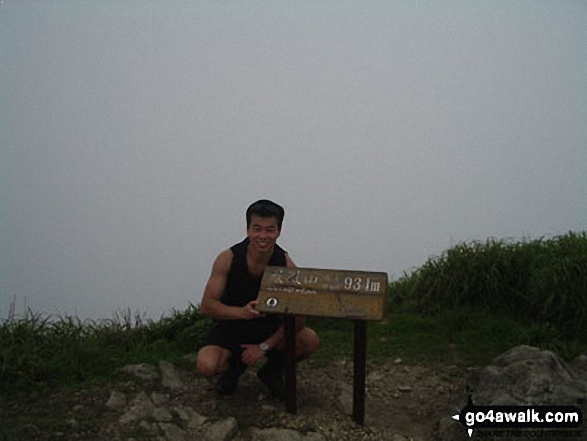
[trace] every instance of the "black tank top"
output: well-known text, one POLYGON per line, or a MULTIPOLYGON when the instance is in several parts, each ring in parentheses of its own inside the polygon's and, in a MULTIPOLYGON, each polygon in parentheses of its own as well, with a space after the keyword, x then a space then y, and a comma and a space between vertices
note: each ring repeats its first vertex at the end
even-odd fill
MULTIPOLYGON (((260 288, 262 277, 256 278, 249 273, 247 262, 247 249, 250 241, 248 237, 245 240, 231 247, 233 254, 232 264, 227 278, 227 282, 225 290, 220 300, 224 304, 230 306, 237 306, 241 307, 252 301, 257 299, 260 288)), ((271 266, 286 266, 286 252, 276 244, 268 265, 271 266)))

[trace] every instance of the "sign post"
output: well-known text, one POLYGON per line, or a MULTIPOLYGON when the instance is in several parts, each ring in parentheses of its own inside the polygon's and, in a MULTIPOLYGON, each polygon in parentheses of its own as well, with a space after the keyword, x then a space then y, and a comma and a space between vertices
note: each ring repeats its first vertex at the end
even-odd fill
POLYGON ((265 271, 259 293, 257 311, 284 314, 286 362, 286 410, 291 413, 297 413, 295 350, 295 315, 350 319, 354 321, 354 355, 353 420, 359 424, 364 424, 365 379, 366 359, 366 321, 381 321, 385 316, 387 292, 387 274, 379 272, 372 272, 298 268, 268 267, 265 271))

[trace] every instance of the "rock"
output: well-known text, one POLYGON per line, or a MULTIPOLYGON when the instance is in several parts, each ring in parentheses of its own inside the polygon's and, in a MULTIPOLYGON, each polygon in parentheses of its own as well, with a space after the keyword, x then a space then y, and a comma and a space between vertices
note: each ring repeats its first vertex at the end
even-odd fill
POLYGON ((587 375, 573 368, 552 352, 528 346, 518 346, 495 358, 491 366, 469 370, 468 384, 472 392, 473 404, 479 405, 576 405, 578 400, 583 400, 587 395, 587 375))
POLYGON ((68 420, 67 423, 71 428, 71 429, 75 431, 79 429, 80 428, 80 424, 79 423, 75 418, 72 418, 68 420))
POLYGON ((441 419, 439 423, 437 435, 437 441, 466 441, 471 440, 464 425, 448 416, 441 419))
POLYGON ((308 432, 302 438, 303 441, 326 441, 326 439, 322 434, 315 432, 308 432))
POLYGON ((157 435, 159 431, 157 425, 153 423, 149 423, 146 421, 141 421, 138 425, 145 433, 151 436, 155 436, 157 435))
POLYGON ((160 422, 159 426, 164 433, 167 441, 182 441, 186 440, 186 432, 175 424, 160 422))
POLYGON ((398 386, 398 391, 403 392, 411 392, 412 390, 413 389, 409 386, 398 386))
POLYGON ((385 378, 385 373, 381 371, 372 371, 366 378, 366 383, 371 384, 378 383, 385 378))
POLYGON ((204 434, 204 441, 229 441, 237 434, 238 430, 237 422, 234 417, 230 417, 219 421, 212 425, 207 428, 204 434))
POLYGON ((176 369, 174 365, 165 361, 159 361, 159 369, 161 373, 162 379, 162 385, 167 388, 174 390, 182 389, 184 386, 176 369))
POLYGON ((154 405, 144 391, 136 396, 131 403, 131 406, 129 410, 119 418, 119 423, 122 425, 127 425, 152 416, 152 414, 155 408, 154 405))
POLYGON ((122 367, 120 371, 138 378, 142 380, 153 381, 159 379, 159 373, 156 367, 145 363, 140 363, 142 364, 129 365, 122 367))
POLYGON ((185 355, 183 358, 183 360, 187 363, 195 365, 197 364, 197 354, 193 353, 192 353, 185 355))
POLYGON ((168 395, 162 394, 157 392, 153 392, 151 395, 151 399, 153 403, 157 406, 160 406, 167 402, 169 398, 168 395))
POLYGON ((127 405, 127 401, 126 396, 124 393, 117 391, 112 391, 108 400, 106 403, 106 406, 112 409, 117 410, 122 410, 127 405))
POLYGON ((272 441, 276 440, 283 441, 302 441, 302 436, 299 432, 289 429, 283 429, 273 428, 261 430, 254 427, 251 431, 252 437, 254 441, 272 441))
POLYGON ((337 403, 340 411, 344 414, 348 415, 352 415, 353 411, 353 387, 344 383, 341 388, 337 403))
POLYGON ((166 408, 162 407, 158 407, 154 409, 152 413, 152 417, 155 421, 160 422, 170 422, 174 419, 173 418, 171 414, 166 408))
POLYGON ((198 429, 207 421, 207 417, 201 415, 195 411, 191 407, 185 406, 177 406, 173 408, 174 413, 185 423, 189 429, 198 429))
POLYGON ((282 441, 326 441, 326 438, 322 434, 315 432, 309 432, 305 434, 291 429, 287 429, 271 428, 262 430, 254 427, 251 431, 253 441, 273 441, 277 440, 282 441))

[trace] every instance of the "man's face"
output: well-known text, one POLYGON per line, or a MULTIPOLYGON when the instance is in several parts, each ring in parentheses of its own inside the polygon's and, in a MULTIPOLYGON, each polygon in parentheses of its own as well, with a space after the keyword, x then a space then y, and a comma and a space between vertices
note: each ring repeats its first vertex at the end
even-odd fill
POLYGON ((263 252, 271 250, 280 234, 280 230, 278 226, 277 219, 274 217, 263 217, 253 214, 251 217, 250 225, 247 229, 247 234, 250 240, 250 242, 258 251, 263 252))

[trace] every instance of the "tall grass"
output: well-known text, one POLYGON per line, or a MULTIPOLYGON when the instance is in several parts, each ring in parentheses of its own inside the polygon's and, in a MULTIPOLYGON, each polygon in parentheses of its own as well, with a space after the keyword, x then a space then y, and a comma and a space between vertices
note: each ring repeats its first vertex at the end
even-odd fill
POLYGON ((587 232, 570 233, 552 238, 518 242, 491 239, 484 242, 462 243, 444 252, 440 257, 431 259, 410 275, 405 275, 390 286, 391 305, 404 307, 431 315, 447 308, 470 307, 480 308, 486 311, 541 322, 559 330, 565 338, 587 340, 587 232))
POLYGON ((119 367, 129 363, 156 361, 162 358, 173 358, 197 349, 208 324, 207 320, 202 317, 197 307, 191 305, 184 312, 173 311, 172 315, 159 320, 143 322, 138 316, 133 318, 129 312, 115 316, 113 320, 93 321, 83 321, 73 317, 43 317, 30 311, 22 318, 12 318, 0 324, 0 393, 40 390, 47 388, 60 387, 109 376, 119 367))

